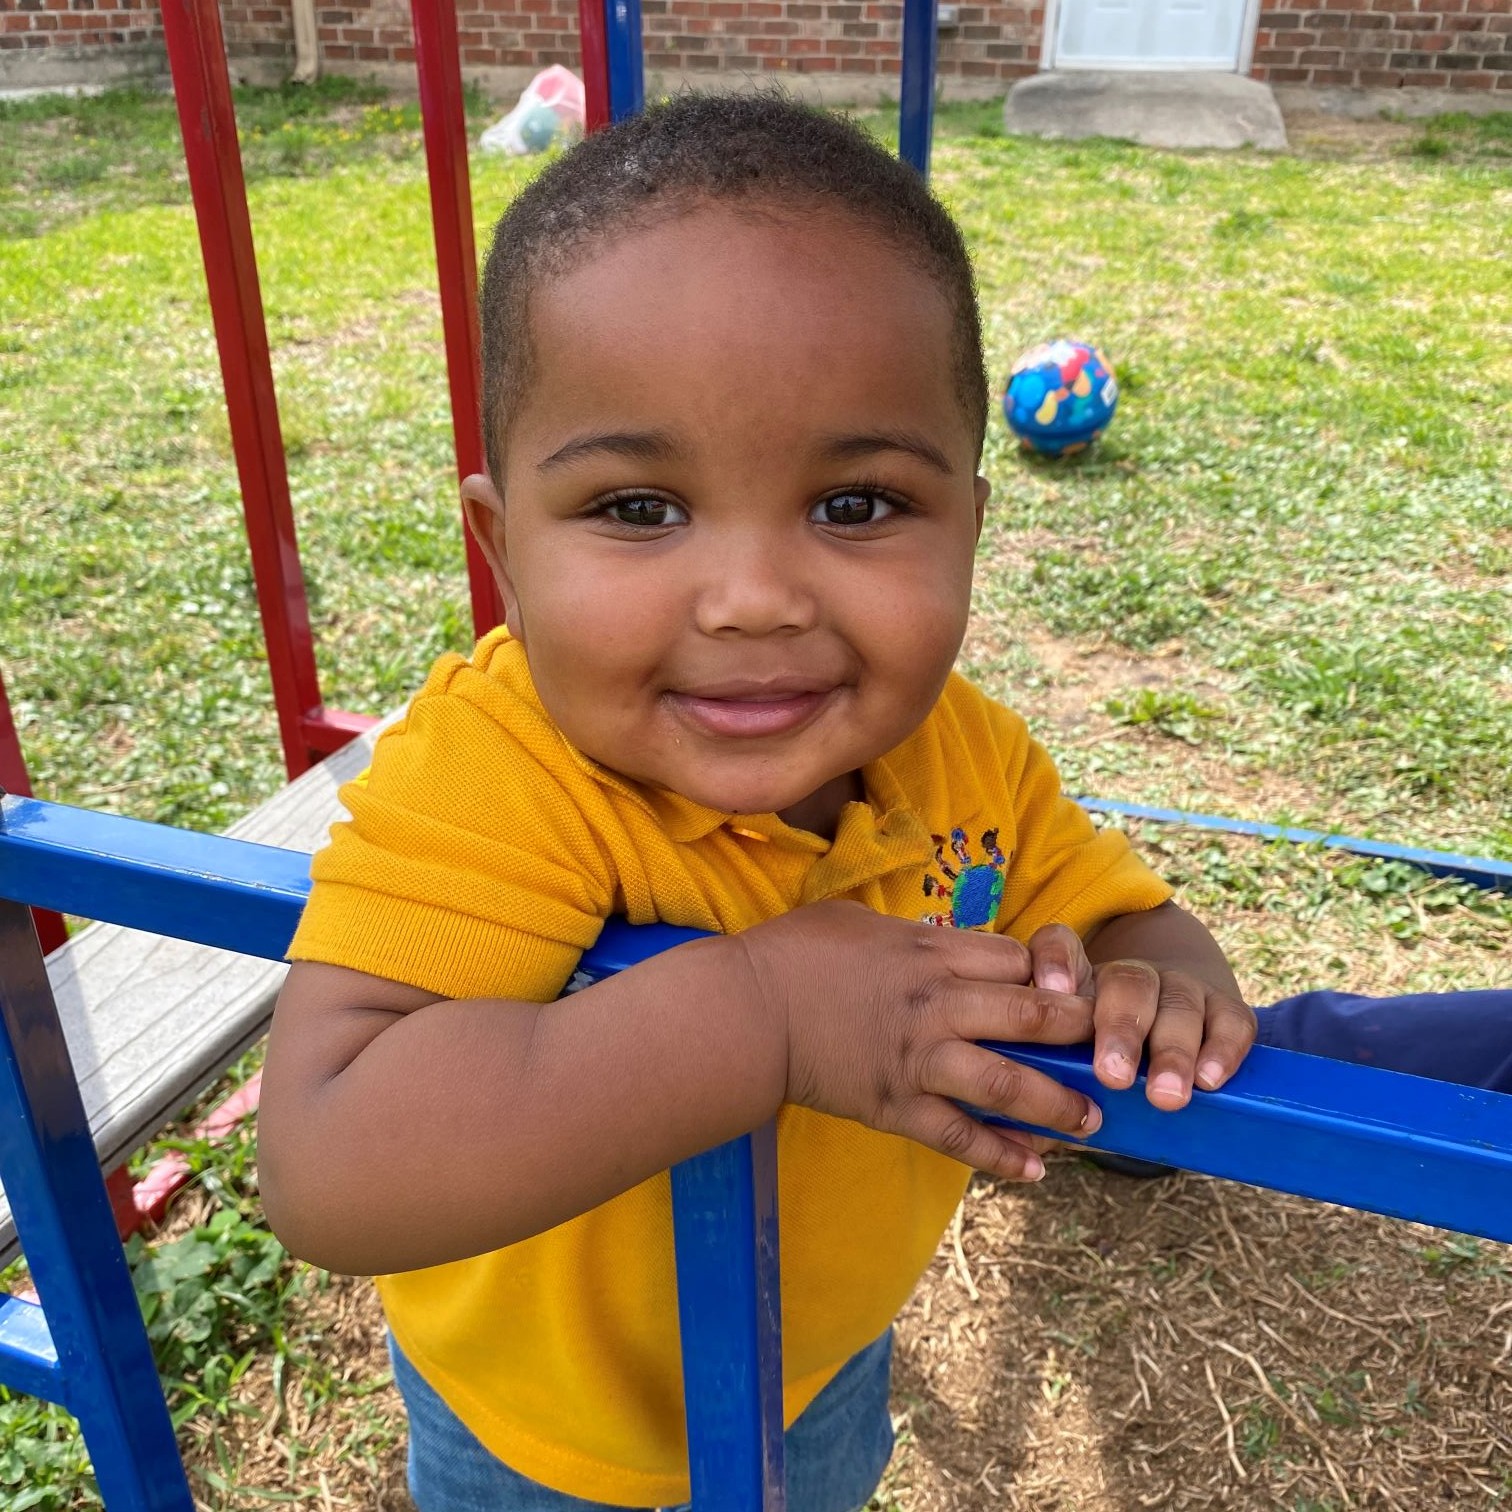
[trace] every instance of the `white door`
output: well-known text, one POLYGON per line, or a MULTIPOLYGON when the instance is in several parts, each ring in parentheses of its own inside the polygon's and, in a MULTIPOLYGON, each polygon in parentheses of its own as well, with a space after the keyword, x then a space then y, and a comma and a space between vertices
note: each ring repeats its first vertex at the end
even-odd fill
POLYGON ((1238 70, 1248 10, 1246 0, 1059 0, 1052 67, 1061 68, 1155 69, 1168 68, 1238 70))

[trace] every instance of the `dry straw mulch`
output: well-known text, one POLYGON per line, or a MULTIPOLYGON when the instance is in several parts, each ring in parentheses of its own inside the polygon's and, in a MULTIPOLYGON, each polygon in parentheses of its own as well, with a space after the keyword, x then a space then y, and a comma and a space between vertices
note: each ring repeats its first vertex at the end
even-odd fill
MULTIPOLYGON (((1512 1251, 1431 1230, 1188 1175, 1142 1183, 1100 1171, 1070 1153, 1052 1158, 1046 1182, 1031 1191, 978 1179, 899 1325, 894 1397, 900 1447, 875 1505, 887 1512, 1132 1512, 1140 1507, 1425 1512, 1499 1503, 1512 1481, 1512 1251)), ((265 1359, 243 1383, 254 1411, 200 1430, 188 1453, 202 1507, 220 1512, 269 1506, 270 1497, 313 1508, 411 1512, 403 1487, 403 1425, 383 1354, 381 1318, 366 1282, 334 1281, 308 1304, 306 1319, 323 1364, 342 1379, 375 1383, 363 1400, 310 1391, 295 1371, 276 1389, 265 1359)))
POLYGON ((897 1507, 913 1512, 999 1508, 1055 1512, 1126 1512, 1135 1508, 1384 1508, 1402 1512, 1492 1504, 1512 1488, 1512 1251, 1405 1224, 1189 1175, 1148 1183, 1112 1176, 1069 1154, 1055 1162, 1042 1189, 1026 1192, 978 1179, 932 1271, 901 1320, 894 1400, 905 1429, 889 1487, 897 1507))

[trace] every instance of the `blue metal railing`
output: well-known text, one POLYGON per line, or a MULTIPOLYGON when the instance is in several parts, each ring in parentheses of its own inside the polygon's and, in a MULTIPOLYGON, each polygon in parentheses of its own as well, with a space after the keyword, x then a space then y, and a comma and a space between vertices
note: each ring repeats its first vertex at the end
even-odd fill
MULTIPOLYGON (((899 155, 927 179, 929 173, 937 54, 937 0, 903 0, 900 80, 899 155)), ((610 119, 618 122, 644 109, 644 75, 640 0, 602 0, 605 25, 610 119)))
POLYGON ((644 110, 643 32, 640 0, 603 0, 606 26, 606 42, 610 113, 611 119, 618 122, 644 110))
POLYGON ((899 152, 925 179, 929 177, 937 51, 937 0, 904 0, 900 86, 899 152))
MULTIPOLYGON (((185 1512, 191 1507, 41 959, 23 903, 33 903, 271 959, 281 958, 308 892, 306 855, 13 797, 0 798, 0 900, 0 1057, 0 1171, 46 1314, 15 1299, 0 1305, 0 1382, 63 1402, 79 1418, 111 1512, 185 1512)), ((1087 1047, 995 1046, 1096 1098, 1105 1112, 1095 1147, 1512 1242, 1512 1097, 1259 1046, 1224 1090, 1198 1094, 1182 1114, 1159 1114, 1136 1087, 1112 1094, 1094 1081, 1087 1047)), ((775 1146, 767 1129, 684 1163, 673 1172, 674 1214, 694 1505, 702 1512, 775 1512, 783 1506, 775 1146)), ((610 921, 582 966, 592 976, 609 974, 695 936, 691 931, 610 921)))
POLYGON ((1172 824, 1195 829, 1293 844, 1313 845, 1370 859, 1402 863, 1443 878, 1466 882, 1487 891, 1512 892, 1512 862, 1486 857, 1411 847, 1354 836, 1196 812, 1129 803, 1094 797, 1082 797, 1076 801, 1088 812, 1148 822, 1172 824))
POLYGON ((99 1486, 110 1512, 194 1512, 192 1503, 69 1057, 30 914, 17 902, 0 902, 0 1174, 38 1294, 46 1310, 11 1297, 0 1310, 0 1383, 63 1404, 81 1423, 99 1486))

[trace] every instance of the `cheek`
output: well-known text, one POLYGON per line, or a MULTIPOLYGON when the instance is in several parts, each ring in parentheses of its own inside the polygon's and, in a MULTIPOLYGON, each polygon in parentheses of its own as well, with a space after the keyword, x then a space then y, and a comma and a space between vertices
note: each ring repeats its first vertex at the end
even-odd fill
POLYGON ((972 576, 969 562, 931 561, 928 571, 901 574, 890 584, 871 595, 866 610, 876 618, 884 636, 895 652, 916 665, 936 659, 952 660, 958 650, 969 617, 972 576))
POLYGON ((656 573, 627 574, 619 563, 596 561, 593 553, 565 547, 560 551, 543 550, 534 554, 516 580, 517 613, 523 625, 525 645, 538 683, 551 682, 566 691, 609 688, 634 683, 658 659, 675 619, 675 607, 658 587, 656 573))

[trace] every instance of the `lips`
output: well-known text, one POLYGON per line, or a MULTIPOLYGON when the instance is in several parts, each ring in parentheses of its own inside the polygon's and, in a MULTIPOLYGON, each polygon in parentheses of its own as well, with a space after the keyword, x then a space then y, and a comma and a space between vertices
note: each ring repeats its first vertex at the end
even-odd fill
POLYGON ((755 738, 787 733, 813 720, 838 692, 834 686, 816 686, 812 680, 783 679, 764 682, 740 681, 700 685, 691 690, 670 691, 663 696, 677 715, 702 733, 724 738, 755 738))

